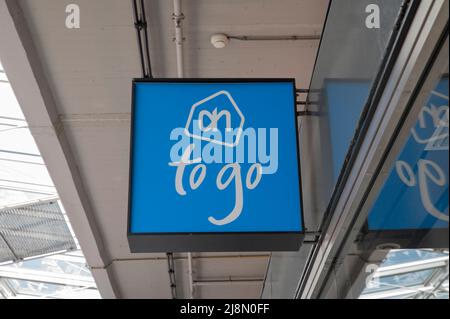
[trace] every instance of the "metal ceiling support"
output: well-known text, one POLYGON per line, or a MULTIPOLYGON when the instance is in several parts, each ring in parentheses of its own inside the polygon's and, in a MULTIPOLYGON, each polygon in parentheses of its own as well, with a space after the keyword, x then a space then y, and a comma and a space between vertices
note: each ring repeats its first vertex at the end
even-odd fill
POLYGON ((5 158, 0 158, 0 161, 3 161, 17 163, 27 164, 36 165, 45 166, 45 164, 44 163, 40 163, 27 161, 17 160, 5 158))
POLYGON ((0 278, 0 299, 6 299, 11 298, 15 296, 14 292, 8 284, 5 279, 0 278))
POLYGON ((4 119, 8 120, 19 121, 25 122, 25 119, 16 118, 12 117, 0 116, 0 119, 4 119))
POLYGON ((438 278, 440 279, 435 283, 430 284, 435 286, 432 292, 424 297, 424 299, 429 299, 432 297, 430 296, 435 296, 440 292, 446 292, 448 296, 449 289, 448 288, 449 273, 447 267, 447 273, 443 276, 438 278), (444 285, 447 285, 447 287, 444 287, 444 285))
POLYGON ((437 268, 424 284, 424 287, 432 287, 433 289, 426 293, 421 293, 415 296, 416 299, 429 299, 436 296, 436 294, 442 291, 446 291, 443 288, 443 284, 448 283, 449 277, 449 270, 448 255, 447 258, 447 262, 445 267, 437 268))
POLYGON ((12 151, 8 150, 4 150, 0 149, 0 153, 5 153, 17 155, 29 156, 38 157, 40 158, 42 156, 39 154, 28 153, 22 152, 12 151))

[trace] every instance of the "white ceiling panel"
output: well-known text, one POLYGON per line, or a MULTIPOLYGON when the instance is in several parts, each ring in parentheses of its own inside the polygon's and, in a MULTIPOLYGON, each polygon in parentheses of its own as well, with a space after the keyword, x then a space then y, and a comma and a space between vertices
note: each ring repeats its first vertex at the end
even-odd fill
POLYGON ((198 288, 198 298, 219 299, 257 299, 261 297, 261 292, 263 287, 262 283, 256 283, 246 284, 237 283, 233 284, 228 284, 212 285, 202 286, 198 288))
POLYGON ((169 277, 167 269, 167 262, 164 258, 159 260, 144 260, 122 261, 114 262, 111 266, 116 283, 119 288, 119 297, 129 299, 156 298, 171 298, 171 292, 169 282, 169 277))
POLYGON ((202 258, 194 259, 193 264, 195 268, 195 278, 198 280, 232 279, 241 279, 245 278, 256 279, 263 279, 265 276, 267 265, 269 257, 260 255, 248 255, 250 256, 232 257, 226 257, 226 256, 211 258, 202 258))

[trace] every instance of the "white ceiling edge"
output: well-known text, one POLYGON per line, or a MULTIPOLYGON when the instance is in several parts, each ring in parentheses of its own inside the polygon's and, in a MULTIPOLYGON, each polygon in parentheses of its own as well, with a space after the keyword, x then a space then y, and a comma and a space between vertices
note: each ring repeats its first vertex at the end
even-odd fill
POLYGON ((3 65, 18 101, 26 118, 37 145, 48 167, 52 178, 59 191, 59 195, 63 203, 89 265, 94 268, 92 272, 99 290, 104 298, 115 298, 119 296, 108 267, 110 263, 110 257, 105 255, 105 250, 94 220, 91 210, 91 205, 85 191, 63 129, 57 114, 53 97, 50 92, 46 78, 40 64, 22 12, 16 1, 0 0, 0 55, 3 65))

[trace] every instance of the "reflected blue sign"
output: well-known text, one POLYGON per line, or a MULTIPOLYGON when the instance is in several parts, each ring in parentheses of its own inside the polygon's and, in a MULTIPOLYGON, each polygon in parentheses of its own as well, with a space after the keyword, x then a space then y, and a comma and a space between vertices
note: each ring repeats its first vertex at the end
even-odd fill
POLYGON ((157 80, 153 81, 135 81, 133 85, 133 117, 131 149, 129 234, 205 233, 303 232, 301 208, 295 103, 295 85, 293 80, 241 81, 198 81, 157 80))
MULTIPOLYGON (((369 230, 375 231, 382 230, 406 230, 439 228, 443 229, 448 228, 449 216, 449 189, 448 177, 449 155, 448 151, 449 137, 448 78, 444 78, 439 83, 423 108, 407 142, 396 161, 369 215, 368 222, 369 230)), ((330 135, 334 173, 335 180, 339 176, 350 142, 353 137, 359 117, 364 106, 370 89, 370 84, 366 82, 338 81, 328 81, 326 88, 326 93, 330 126, 330 135)))
POLYGON ((326 98, 328 107, 330 138, 330 148, 331 146, 333 181, 336 183, 343 165, 351 141, 354 135, 356 128, 359 119, 369 93, 370 87, 367 82, 358 82, 342 80, 329 80, 326 84, 326 98))
POLYGON ((442 80, 432 92, 426 104, 422 109, 415 125, 412 129, 408 140, 396 161, 386 182, 382 189, 378 198, 369 215, 369 230, 396 230, 442 228, 448 228, 449 218, 449 186, 448 175, 449 161, 449 131, 448 78, 442 80))

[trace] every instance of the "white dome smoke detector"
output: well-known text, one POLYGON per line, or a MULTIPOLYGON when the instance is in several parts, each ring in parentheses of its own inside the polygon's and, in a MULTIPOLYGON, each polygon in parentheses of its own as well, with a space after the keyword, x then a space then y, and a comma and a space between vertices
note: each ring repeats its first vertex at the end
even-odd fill
POLYGON ((210 39, 211 44, 216 48, 224 48, 229 42, 229 37, 225 34, 220 33, 218 34, 213 34, 210 39))

